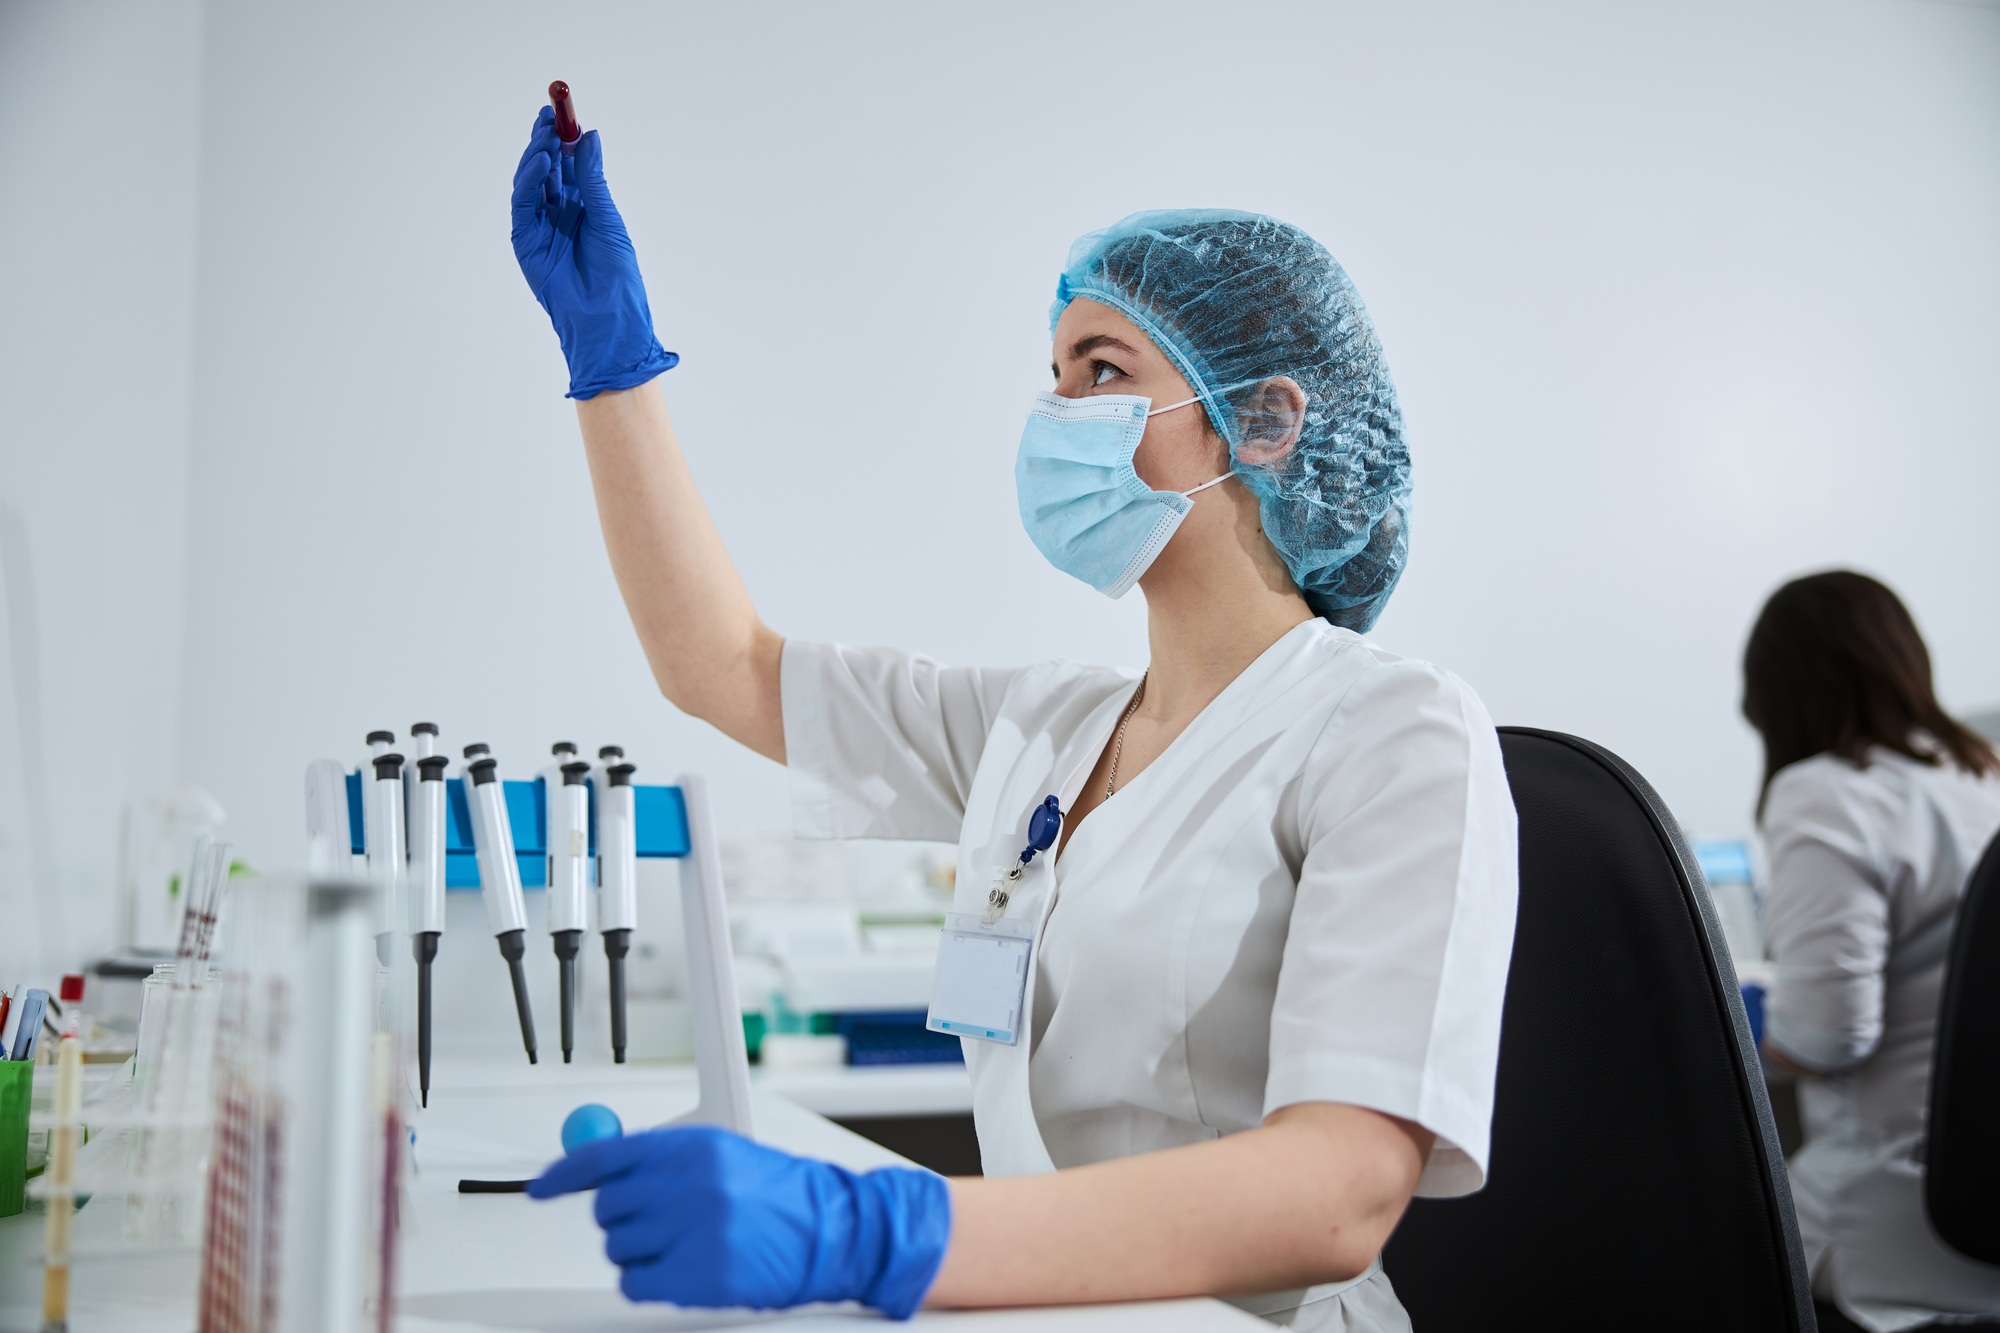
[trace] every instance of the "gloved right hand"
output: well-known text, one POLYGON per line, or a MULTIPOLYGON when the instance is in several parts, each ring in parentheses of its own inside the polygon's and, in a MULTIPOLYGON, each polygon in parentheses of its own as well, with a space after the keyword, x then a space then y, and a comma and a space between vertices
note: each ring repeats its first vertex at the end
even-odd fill
POLYGON ((598 393, 640 385, 678 364, 678 355, 664 350, 654 335, 649 307, 634 248, 604 180, 599 136, 594 129, 583 134, 572 155, 562 153, 552 109, 543 106, 514 177, 512 203, 512 243, 524 276, 556 328, 571 374, 569 397, 587 400, 598 393))
POLYGON ((622 1268, 621 1289, 628 1298, 714 1308, 779 1308, 814 1302, 860 1301, 901 1320, 919 1307, 943 1260, 951 1229, 951 1201, 945 1180, 927 1171, 886 1167, 862 1173, 785 1153, 716 1127, 691 1125, 584 1143, 529 1184, 527 1192, 535 1200, 595 1189, 595 1217, 606 1233, 606 1256, 622 1268))

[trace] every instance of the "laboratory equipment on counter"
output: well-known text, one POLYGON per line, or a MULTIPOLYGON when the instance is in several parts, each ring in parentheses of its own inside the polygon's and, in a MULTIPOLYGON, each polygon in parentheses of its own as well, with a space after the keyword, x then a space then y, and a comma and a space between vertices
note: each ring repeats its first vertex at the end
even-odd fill
MULTIPOLYGON (((420 1103, 427 1107, 431 1065, 433 968, 445 923, 446 855, 449 816, 445 773, 449 761, 444 755, 424 754, 416 760, 417 780, 406 785, 408 829, 408 879, 413 955, 417 970, 417 1038, 420 1103)), ((415 726, 411 728, 420 750, 429 748, 415 726)))
POLYGON ((587 922, 587 898, 590 878, 589 835, 589 763, 576 759, 576 746, 560 742, 551 749, 559 764, 543 774, 547 860, 548 923, 559 972, 560 1040, 563 1062, 570 1064, 574 1038, 574 1008, 577 991, 577 959, 587 922))
POLYGON ((511 825, 495 759, 485 745, 466 746, 466 794, 487 917, 503 958, 508 964, 523 1044, 530 1063, 538 1063, 537 1042, 524 968, 526 914, 511 825))
POLYGON ((549 85, 548 93, 555 116, 556 129, 564 154, 574 155, 576 142, 581 138, 582 132, 575 114, 571 91, 564 80, 555 80, 549 85))
POLYGON ((724 898, 720 852, 705 778, 683 773, 678 782, 687 834, 687 851, 681 862, 681 895, 694 1051, 698 1073, 699 1100, 695 1109, 682 1118, 682 1123, 712 1124, 754 1137, 749 1097, 748 1062, 724 898))
POLYGON ((636 820, 632 778, 636 766, 617 761, 604 768, 604 785, 597 789, 598 917, 608 969, 611 1036, 615 1063, 624 1063, 627 1047, 626 960, 636 919, 636 820))
MULTIPOLYGON (((369 877, 378 887, 376 943, 379 961, 387 968, 391 963, 396 933, 404 928, 408 917, 405 901, 408 871, 402 755, 384 751, 375 754, 371 760, 372 774, 368 780, 365 825, 365 854, 369 877)), ((389 736, 388 732, 372 733, 371 745, 377 736, 389 736)))
POLYGON ((134 1067, 134 1120, 126 1136, 125 1155, 131 1173, 122 1228, 125 1239, 152 1244, 180 1244, 193 1240, 202 1206, 201 1164, 209 1154, 218 997, 210 984, 209 960, 231 859, 231 847, 203 836, 199 838, 188 877, 181 939, 167 985, 150 991, 141 1019, 142 1048, 134 1067))
POLYGON ((70 1279, 70 1236, 75 1203, 75 1171, 82 1102, 82 1049, 74 1019, 61 1036, 57 1055, 53 1113, 44 1186, 46 1216, 43 1285, 43 1333, 67 1333, 70 1279))
POLYGON ((216 1069, 214 1151, 208 1158, 206 1196, 218 1203, 207 1210, 200 1251, 197 1326, 204 1330, 277 1329, 332 1333, 383 1327, 394 1308, 401 1128, 395 1115, 388 1058, 395 1042, 377 1002, 378 968, 372 945, 376 891, 353 880, 258 877, 237 894, 231 923, 244 947, 232 950, 216 1069))
MULTIPOLYGON (((688 998, 701 1101, 686 1119, 752 1133, 745 1035, 723 898, 721 862, 706 785, 696 776, 684 775, 677 786, 637 786, 617 747, 604 748, 607 768, 587 799, 597 810, 598 853, 606 852, 606 808, 613 805, 611 840, 619 849, 610 859, 623 889, 607 898, 600 887, 599 924, 624 933, 607 938, 607 956, 628 947, 636 919, 636 858, 672 858, 680 861, 683 932, 688 954, 688 998)), ((404 783, 409 810, 413 926, 434 925, 435 931, 413 930, 418 958, 425 952, 424 935, 443 932, 442 896, 434 869, 437 843, 427 830, 440 826, 445 887, 484 888, 488 913, 515 983, 524 1041, 533 1053, 532 1015, 520 986, 525 949, 507 944, 524 936, 526 916, 521 884, 539 880, 551 854, 537 802, 547 797, 533 782, 502 780, 487 745, 466 746, 465 778, 443 779, 436 755, 418 759, 418 779, 404 783)), ((308 824, 361 831, 366 778, 323 761, 309 767, 309 808, 322 810, 308 824), (344 785, 345 803, 331 794, 344 785)), ((391 976, 392 1012, 406 984, 421 987, 421 972, 408 983, 391 976)), ((424 1023, 419 1015, 419 1080, 423 1087, 424 1023)), ((358 836, 347 848, 358 859, 367 851, 358 836)))

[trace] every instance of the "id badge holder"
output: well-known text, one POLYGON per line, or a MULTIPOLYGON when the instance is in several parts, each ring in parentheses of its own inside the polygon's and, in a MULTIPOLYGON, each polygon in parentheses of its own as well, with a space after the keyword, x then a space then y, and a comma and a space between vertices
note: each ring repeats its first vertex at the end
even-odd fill
POLYGON ((929 1030, 1011 1046, 1018 1043, 1035 928, 1030 921, 1002 918, 987 924, 979 914, 949 913, 940 937, 934 992, 925 1023, 929 1030))

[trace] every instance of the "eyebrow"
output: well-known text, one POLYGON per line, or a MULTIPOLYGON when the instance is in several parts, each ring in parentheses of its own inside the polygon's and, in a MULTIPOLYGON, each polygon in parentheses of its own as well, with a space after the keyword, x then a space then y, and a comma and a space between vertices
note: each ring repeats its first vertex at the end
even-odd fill
MULTIPOLYGON (((1096 334, 1079 339, 1070 348, 1071 359, 1079 360, 1087 356, 1092 352, 1101 348, 1112 348, 1134 356, 1139 355, 1138 350, 1128 343, 1112 335, 1106 334, 1096 334)), ((1060 378, 1060 369, 1053 362, 1050 367, 1053 374, 1060 378)))
POLYGON ((1138 355, 1138 349, 1110 334, 1098 334, 1079 339, 1070 349, 1071 358, 1079 359, 1100 348, 1108 347, 1123 351, 1129 354, 1138 355))

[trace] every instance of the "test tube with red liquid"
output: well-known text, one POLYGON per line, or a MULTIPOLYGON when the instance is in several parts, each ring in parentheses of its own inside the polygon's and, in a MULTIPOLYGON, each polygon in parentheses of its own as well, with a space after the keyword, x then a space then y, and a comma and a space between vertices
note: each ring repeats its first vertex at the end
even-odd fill
POLYGON ((555 116, 555 121, 563 153, 573 155, 582 131, 575 115, 569 87, 564 80, 556 80, 549 85, 548 94, 555 116))

